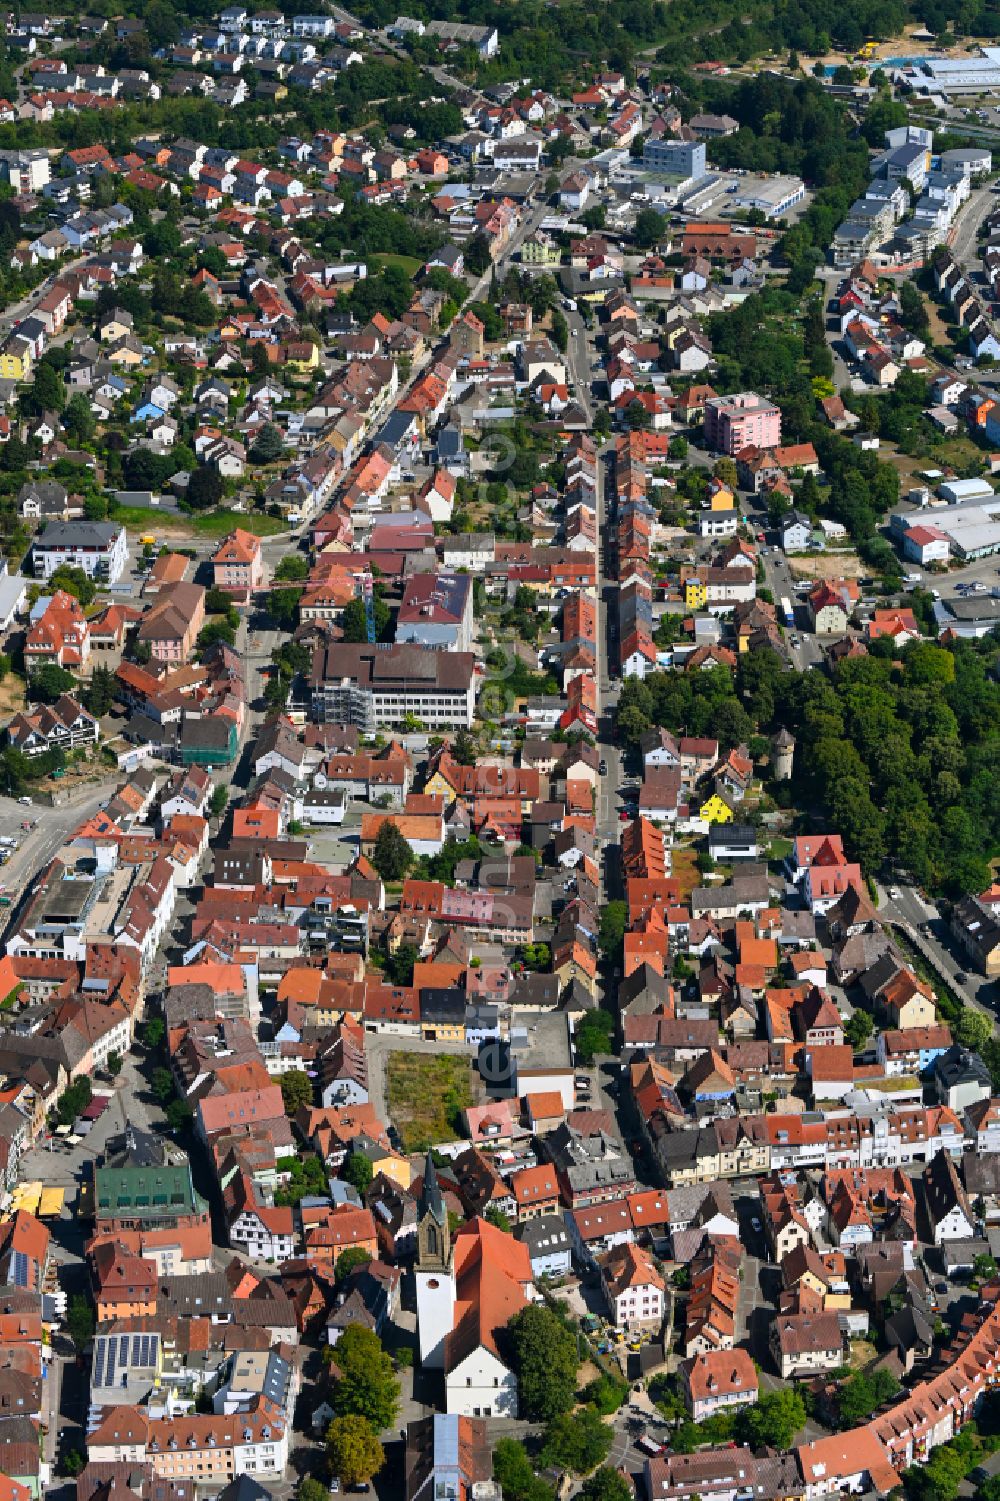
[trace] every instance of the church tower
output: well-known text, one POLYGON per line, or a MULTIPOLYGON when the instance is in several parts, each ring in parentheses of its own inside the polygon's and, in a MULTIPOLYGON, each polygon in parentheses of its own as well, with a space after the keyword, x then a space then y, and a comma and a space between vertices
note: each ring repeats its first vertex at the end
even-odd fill
POLYGON ((422 1190, 418 1206, 416 1280, 418 1327, 421 1364, 429 1368, 443 1368, 446 1336, 452 1331, 456 1296, 450 1231, 447 1212, 431 1153, 427 1152, 422 1190))

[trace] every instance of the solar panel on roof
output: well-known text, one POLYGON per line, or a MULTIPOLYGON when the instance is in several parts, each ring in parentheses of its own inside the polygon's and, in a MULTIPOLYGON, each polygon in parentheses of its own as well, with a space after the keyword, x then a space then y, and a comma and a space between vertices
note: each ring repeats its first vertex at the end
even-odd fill
POLYGON ((21 1287, 29 1287, 29 1274, 30 1264, 27 1255, 21 1251, 14 1249, 11 1266, 11 1274, 14 1285, 21 1287))

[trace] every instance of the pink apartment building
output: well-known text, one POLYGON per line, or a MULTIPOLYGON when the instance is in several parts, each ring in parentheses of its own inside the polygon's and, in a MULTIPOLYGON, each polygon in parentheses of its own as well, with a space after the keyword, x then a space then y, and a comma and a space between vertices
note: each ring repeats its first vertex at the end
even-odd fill
POLYGON ((732 456, 751 445, 761 449, 769 449, 779 445, 781 437, 781 412, 775 404, 755 393, 747 392, 723 397, 712 397, 705 402, 704 423, 705 438, 710 447, 716 451, 732 456))
POLYGON ((220 545, 212 559, 215 585, 233 595, 238 602, 248 602, 250 594, 264 585, 266 573, 260 539, 251 533, 237 528, 220 545))

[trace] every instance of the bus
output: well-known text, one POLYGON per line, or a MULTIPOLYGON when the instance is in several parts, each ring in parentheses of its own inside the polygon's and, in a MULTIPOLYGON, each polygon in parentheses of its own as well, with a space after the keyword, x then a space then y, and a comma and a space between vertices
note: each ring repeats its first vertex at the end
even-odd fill
POLYGON ((782 597, 780 603, 784 620, 787 626, 791 627, 795 624, 793 608, 789 597, 782 597))

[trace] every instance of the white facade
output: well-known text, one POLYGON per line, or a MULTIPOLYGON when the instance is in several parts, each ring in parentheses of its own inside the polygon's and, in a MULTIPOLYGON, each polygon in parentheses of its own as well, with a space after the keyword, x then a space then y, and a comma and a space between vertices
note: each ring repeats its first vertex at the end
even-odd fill
POLYGON ((626 1288, 609 1300, 612 1321, 618 1330, 629 1330, 638 1327, 659 1327, 664 1317, 664 1295, 662 1289, 651 1283, 643 1283, 626 1288))
POLYGON ((934 1244, 939 1247, 947 1241, 972 1239, 975 1235, 975 1229, 959 1205, 954 1205, 943 1218, 934 1225, 934 1244))
POLYGON ((516 1377, 493 1352, 480 1345, 446 1375, 446 1411, 450 1414, 473 1417, 517 1417, 518 1397, 516 1377))
POLYGON ((279 1262, 289 1259, 294 1255, 295 1243, 294 1233, 284 1234, 270 1230, 253 1210, 244 1209, 230 1227, 229 1238, 232 1246, 241 1250, 254 1259, 279 1262))
POLYGON ((456 1294, 453 1270, 417 1269, 416 1274, 417 1312, 421 1366, 433 1369, 443 1369, 446 1339, 453 1329, 456 1294))

